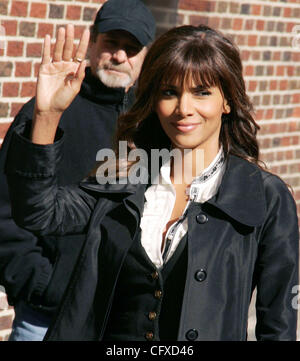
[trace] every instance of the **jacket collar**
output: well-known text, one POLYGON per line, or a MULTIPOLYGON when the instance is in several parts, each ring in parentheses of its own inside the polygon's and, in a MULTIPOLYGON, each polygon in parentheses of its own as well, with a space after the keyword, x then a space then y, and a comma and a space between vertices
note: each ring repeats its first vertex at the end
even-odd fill
MULTIPOLYGON (((261 225, 265 219, 266 211, 266 207, 261 170, 255 165, 243 159, 233 155, 228 155, 227 160, 226 169, 217 194, 209 200, 207 202, 225 213, 232 218, 240 223, 251 227, 261 225)), ((81 187, 97 192, 109 194, 114 194, 118 193, 128 200, 136 205, 141 213, 144 205, 144 194, 148 185, 140 184, 106 184, 102 185, 97 182, 95 177, 90 177, 81 183, 81 187)))
POLYGON ((261 171, 257 166, 243 159, 233 155, 228 155, 226 169, 218 192, 208 203, 218 208, 232 218, 241 223, 251 227, 261 225, 265 219, 266 211, 265 195, 263 189, 263 183, 261 171))
POLYGON ((86 68, 86 74, 81 87, 80 91, 80 95, 92 101, 97 103, 114 104, 119 104, 123 103, 124 99, 126 96, 131 99, 134 95, 134 89, 132 86, 126 94, 124 88, 110 88, 104 85, 99 79, 92 75, 90 68, 86 68))

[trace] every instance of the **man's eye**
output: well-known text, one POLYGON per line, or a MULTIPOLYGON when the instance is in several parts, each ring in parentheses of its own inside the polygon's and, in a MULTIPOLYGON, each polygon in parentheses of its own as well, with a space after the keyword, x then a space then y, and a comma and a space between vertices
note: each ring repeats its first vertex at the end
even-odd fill
POLYGON ((140 49, 135 47, 127 47, 126 49, 126 53, 130 56, 137 55, 135 54, 139 53, 140 49))
POLYGON ((117 42, 111 39, 106 39, 105 42, 107 45, 114 46, 118 43, 117 42))

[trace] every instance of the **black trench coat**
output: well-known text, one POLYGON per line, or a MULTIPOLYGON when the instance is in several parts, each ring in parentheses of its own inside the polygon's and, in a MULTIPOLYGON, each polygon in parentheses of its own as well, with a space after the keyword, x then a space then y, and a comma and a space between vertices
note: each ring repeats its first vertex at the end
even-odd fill
MULTIPOLYGON (((196 205, 188 216, 188 267, 179 327, 178 340, 187 340, 187 334, 198 340, 247 340, 247 329, 248 309, 253 289, 257 286, 257 317, 256 336, 258 340, 296 340, 297 311, 295 306, 293 289, 298 283, 298 244, 299 234, 295 203, 285 184, 277 177, 240 158, 228 155, 227 166, 218 194, 205 203, 196 205)), ((18 129, 13 136, 11 148, 15 149, 8 154, 7 171, 13 210, 13 216, 17 224, 39 234, 62 234, 87 232, 87 238, 56 317, 46 336, 46 340, 101 340, 109 314, 119 273, 134 236, 138 230, 144 202, 145 185, 100 185, 89 180, 78 186, 57 188, 55 175, 61 153, 62 138, 52 145, 43 146, 33 145, 18 133, 18 129)))

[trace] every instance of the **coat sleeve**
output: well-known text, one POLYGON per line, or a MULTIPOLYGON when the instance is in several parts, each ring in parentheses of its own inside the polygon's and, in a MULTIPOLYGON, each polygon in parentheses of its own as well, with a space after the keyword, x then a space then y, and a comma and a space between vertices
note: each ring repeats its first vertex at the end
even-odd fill
POLYGON ((297 212, 294 200, 288 189, 282 181, 274 175, 270 175, 265 181, 267 208, 267 216, 259 237, 258 255, 255 273, 255 282, 257 286, 256 312, 257 316, 256 335, 257 340, 265 341, 270 340, 278 341, 281 340, 296 340, 297 326, 297 308, 293 299, 296 294, 292 292, 298 284, 299 231, 298 226, 297 212))
POLYGON ((40 236, 53 235, 79 234, 84 233, 97 200, 95 196, 91 195, 77 185, 62 187, 57 187, 57 179, 56 175, 62 155, 63 135, 63 131, 58 129, 54 144, 46 145, 39 145, 31 143, 27 138, 28 131, 30 128, 30 122, 25 125, 20 126, 15 129, 8 152, 6 166, 6 170, 9 188, 12 207, 12 215, 16 223, 20 226, 40 236))
POLYGON ((19 125, 26 122, 32 114, 34 105, 34 98, 26 104, 25 104, 16 117, 10 127, 6 135, 0 150, 0 284, 4 286, 8 297, 8 301, 12 306, 21 298, 30 303, 35 299, 39 299, 46 287, 51 276, 52 270, 52 265, 48 258, 44 257, 42 249, 39 244, 37 238, 31 233, 17 226, 11 215, 11 206, 9 196, 8 187, 4 170, 5 161, 8 149, 14 129, 19 125))

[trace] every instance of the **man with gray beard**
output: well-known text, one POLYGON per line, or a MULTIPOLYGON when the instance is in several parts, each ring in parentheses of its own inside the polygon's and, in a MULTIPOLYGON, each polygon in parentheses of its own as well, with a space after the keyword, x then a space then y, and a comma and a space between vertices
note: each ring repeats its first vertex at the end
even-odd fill
MULTIPOLYGON (((58 181, 61 186, 80 182, 88 174, 95 165, 97 152, 101 149, 110 147, 118 116, 132 105, 134 98, 134 85, 139 75, 146 52, 155 35, 155 22, 151 13, 140 0, 107 0, 98 12, 91 30, 89 49, 90 66, 86 70, 86 75, 79 93, 61 118, 60 125, 65 134, 64 152, 58 181)), ((35 99, 31 99, 19 112, 6 135, 0 151, 0 284, 5 287, 9 304, 14 306, 16 312, 10 341, 38 341, 43 339, 60 304, 85 239, 84 235, 70 235, 62 237, 47 237, 37 238, 31 233, 17 227, 11 217, 11 210, 4 168, 7 151, 14 128, 20 124, 29 124, 33 116, 35 99)), ((63 52, 63 60, 59 55, 66 44, 74 41, 74 27, 69 25, 58 30, 57 39, 53 54, 53 61, 71 61, 72 53, 63 52)), ((73 60, 79 63, 85 59, 77 58, 73 60)), ((44 95, 47 97, 47 88, 44 95)))

